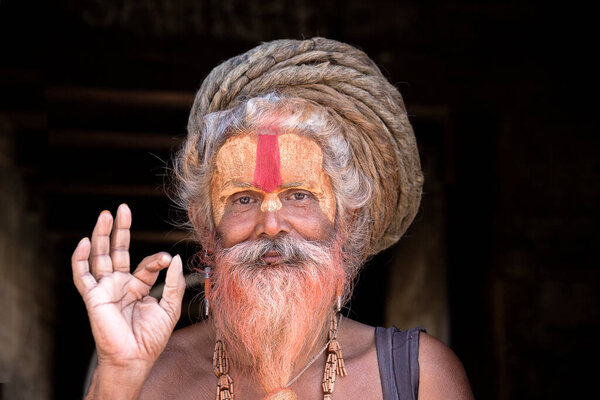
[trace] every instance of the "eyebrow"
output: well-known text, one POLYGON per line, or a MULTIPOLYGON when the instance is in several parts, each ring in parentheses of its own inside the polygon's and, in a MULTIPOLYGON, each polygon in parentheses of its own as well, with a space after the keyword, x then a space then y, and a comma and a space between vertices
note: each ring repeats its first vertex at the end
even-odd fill
POLYGON ((297 187, 306 187, 311 188, 315 187, 315 186, 314 182, 310 181, 302 182, 304 181, 294 181, 296 182, 291 182, 287 184, 281 185, 281 189, 285 189, 297 187))
MULTIPOLYGON (((239 181, 228 181, 222 186, 221 192, 228 192, 232 189, 242 188, 243 189, 256 189, 262 192, 262 190, 256 187, 252 184, 247 182, 239 181)), ((311 190, 315 187, 315 183, 312 181, 295 181, 282 185, 281 185, 279 189, 282 190, 293 188, 304 187, 308 189, 306 190, 311 190)), ((228 193, 225 197, 231 194, 232 193, 228 193)))
POLYGON ((297 181, 296 182, 292 182, 279 186, 283 189, 285 189, 293 187, 303 186, 303 182, 297 181))
POLYGON ((247 182, 237 181, 228 181, 223 185, 223 189, 236 188, 250 188, 254 187, 253 185, 247 182))

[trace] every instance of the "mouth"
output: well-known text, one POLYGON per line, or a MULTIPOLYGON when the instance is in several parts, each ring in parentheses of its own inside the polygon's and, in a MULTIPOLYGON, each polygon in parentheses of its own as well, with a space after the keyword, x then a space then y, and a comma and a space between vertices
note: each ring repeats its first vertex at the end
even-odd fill
POLYGON ((268 251, 261 257, 264 262, 269 265, 281 263, 283 261, 283 257, 282 256, 279 252, 275 251, 268 251))

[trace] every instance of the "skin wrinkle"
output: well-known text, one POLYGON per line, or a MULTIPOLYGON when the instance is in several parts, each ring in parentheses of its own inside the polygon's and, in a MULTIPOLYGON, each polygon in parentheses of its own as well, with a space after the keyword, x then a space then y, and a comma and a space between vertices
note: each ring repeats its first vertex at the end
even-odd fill
POLYGON ((211 198, 213 206, 213 219, 217 226, 223 215, 228 198, 236 193, 250 189, 262 195, 261 212, 280 210, 282 206, 279 196, 282 192, 293 188, 311 192, 317 199, 322 212, 332 224, 335 218, 336 204, 332 186, 329 177, 323 170, 323 156, 322 151, 318 144, 311 139, 294 133, 283 132, 278 135, 278 140, 281 163, 280 171, 281 175, 281 185, 273 191, 268 193, 253 184, 255 172, 257 141, 256 135, 251 132, 228 139, 218 152, 216 158, 216 169, 211 182, 211 198))

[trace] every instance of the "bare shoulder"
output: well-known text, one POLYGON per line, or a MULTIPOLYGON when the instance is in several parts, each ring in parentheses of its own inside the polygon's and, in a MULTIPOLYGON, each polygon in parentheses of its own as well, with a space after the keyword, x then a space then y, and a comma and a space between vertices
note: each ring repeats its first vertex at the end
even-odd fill
POLYGON ((356 399, 382 399, 382 391, 378 365, 375 337, 375 328, 347 318, 343 318, 340 323, 338 335, 340 345, 343 351, 344 359, 347 371, 351 379, 344 378, 336 381, 336 394, 339 398, 356 399))
POLYGON ((348 357, 354 356, 359 357, 367 353, 375 348, 375 343, 374 336, 375 328, 361 323, 348 318, 343 318, 340 322, 338 336, 340 343, 349 349, 348 357))
POLYGON ((474 398, 472 394, 467 376, 463 366, 461 362, 451 349, 439 340, 426 333, 422 332, 419 337, 419 392, 418 396, 419 400, 438 399, 442 398, 446 399, 469 400, 474 398))
POLYGON ((212 356, 214 341, 211 337, 211 331, 207 324, 197 324, 175 331, 172 335, 165 349, 158 359, 145 383, 140 396, 141 399, 173 399, 199 398, 199 393, 203 393, 210 386, 210 391, 213 395, 212 356))

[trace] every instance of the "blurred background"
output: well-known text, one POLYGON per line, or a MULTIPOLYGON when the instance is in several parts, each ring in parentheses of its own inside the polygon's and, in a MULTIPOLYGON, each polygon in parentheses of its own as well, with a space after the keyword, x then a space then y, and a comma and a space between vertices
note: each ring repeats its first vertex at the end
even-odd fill
MULTIPOLYGON (((98 213, 126 201, 133 210, 132 264, 159 250, 182 254, 189 266, 198 247, 172 223, 180 217, 165 194, 170 156, 184 137, 189 109, 204 76, 220 62, 271 39, 322 36, 354 44, 368 53, 403 94, 419 144, 426 181, 421 209, 412 227, 398 244, 373 259, 362 273, 354 296, 346 310, 349 316, 371 325, 421 326, 450 345, 464 363, 477 399, 564 398, 585 394, 596 376, 598 351, 596 341, 599 326, 600 274, 597 255, 600 189, 598 180, 597 69, 592 56, 597 47, 595 14, 576 5, 508 1, 272 0, 63 0, 39 2, 3 0, 0 9, 0 399, 79 399, 94 346, 83 304, 71 281, 70 254, 81 237, 90 235, 98 213)), ((197 290, 190 290, 180 325, 195 322, 200 304, 197 290)))

